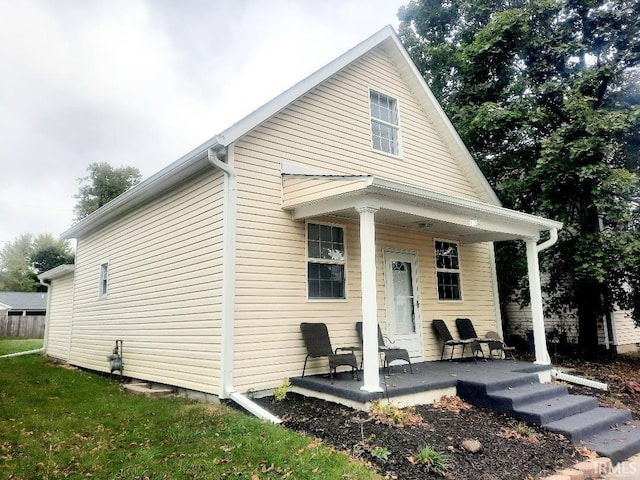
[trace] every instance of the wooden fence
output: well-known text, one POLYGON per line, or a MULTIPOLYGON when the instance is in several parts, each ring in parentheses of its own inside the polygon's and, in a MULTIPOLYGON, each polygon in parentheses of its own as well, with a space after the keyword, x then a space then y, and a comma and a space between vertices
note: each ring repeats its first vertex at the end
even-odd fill
POLYGON ((35 338, 44 338, 45 322, 45 316, 41 315, 35 316, 8 316, 0 314, 0 336, 12 337, 35 338))

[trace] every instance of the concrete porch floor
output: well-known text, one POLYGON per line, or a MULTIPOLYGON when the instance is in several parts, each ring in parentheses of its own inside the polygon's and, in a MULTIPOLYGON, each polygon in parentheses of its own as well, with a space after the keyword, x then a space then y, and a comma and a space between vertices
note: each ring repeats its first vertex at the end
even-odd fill
POLYGON ((292 386, 291 390, 306 396, 328 400, 362 410, 368 410, 371 402, 383 398, 400 407, 433 403, 447 395, 456 395, 459 381, 486 381, 506 380, 532 374, 538 374, 541 382, 549 382, 551 378, 550 373, 551 366, 538 365, 521 361, 509 360, 468 361, 435 361, 415 363, 411 374, 407 364, 399 364, 387 369, 380 369, 380 385, 384 392, 371 393, 360 390, 364 381, 353 379, 350 372, 340 372, 334 375, 332 380, 328 375, 311 375, 290 378, 292 386))

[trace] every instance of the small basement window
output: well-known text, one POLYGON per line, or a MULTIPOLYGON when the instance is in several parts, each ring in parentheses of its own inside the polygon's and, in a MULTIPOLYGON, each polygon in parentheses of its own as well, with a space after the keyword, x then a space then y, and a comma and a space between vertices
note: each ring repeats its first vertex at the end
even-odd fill
POLYGON ((440 241, 435 240, 435 247, 436 269, 437 278, 438 300, 461 300, 461 286, 460 265, 458 251, 458 244, 454 242, 440 241))
POLYGON ((397 100, 393 98, 372 90, 371 89, 370 95, 371 130, 372 136, 372 145, 373 149, 396 156, 399 156, 399 121, 397 104, 397 100))
POLYGON ((345 299, 345 268, 346 262, 344 238, 344 228, 340 226, 307 223, 307 265, 308 299, 345 299))

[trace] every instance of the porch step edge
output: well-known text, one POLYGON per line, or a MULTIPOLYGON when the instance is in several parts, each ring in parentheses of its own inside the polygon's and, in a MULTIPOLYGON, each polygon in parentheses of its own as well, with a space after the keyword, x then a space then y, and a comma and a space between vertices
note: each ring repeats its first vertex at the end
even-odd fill
POLYGON ((588 396, 567 394, 532 403, 526 404, 513 409, 513 415, 525 421, 542 426, 560 419, 595 409, 598 405, 597 399, 588 396))
POLYGON ((525 404, 534 403, 551 398, 568 395, 568 390, 566 386, 535 383, 492 392, 491 391, 488 395, 500 411, 510 411, 525 404))
POLYGON ((631 420, 631 414, 629 410, 603 407, 597 407, 597 408, 545 424, 544 428, 554 432, 563 434, 575 442, 582 440, 605 430, 616 425, 622 424, 631 420))
POLYGON ((602 456, 608 456, 614 465, 623 461, 640 452, 640 421, 631 421, 624 424, 613 427, 603 432, 591 436, 587 439, 580 442, 580 444, 595 451, 602 456))

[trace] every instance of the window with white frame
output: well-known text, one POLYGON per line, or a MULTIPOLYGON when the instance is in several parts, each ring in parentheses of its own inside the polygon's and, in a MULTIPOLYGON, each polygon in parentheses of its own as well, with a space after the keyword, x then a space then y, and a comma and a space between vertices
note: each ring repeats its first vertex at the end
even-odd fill
POLYGON ((461 300, 461 285, 460 266, 458 250, 458 244, 454 242, 442 241, 435 240, 435 247, 436 270, 437 278, 438 300, 461 300))
POLYGON ((397 104, 397 100, 381 93, 371 90, 370 95, 371 128, 372 136, 372 145, 373 149, 397 156, 399 155, 399 121, 397 104))
POLYGON ((340 226, 307 223, 307 261, 308 299, 345 299, 345 268, 346 262, 344 238, 344 228, 340 226))
POLYGON ((109 273, 109 262, 103 262, 100 266, 100 276, 99 293, 100 297, 105 297, 108 295, 109 273))

